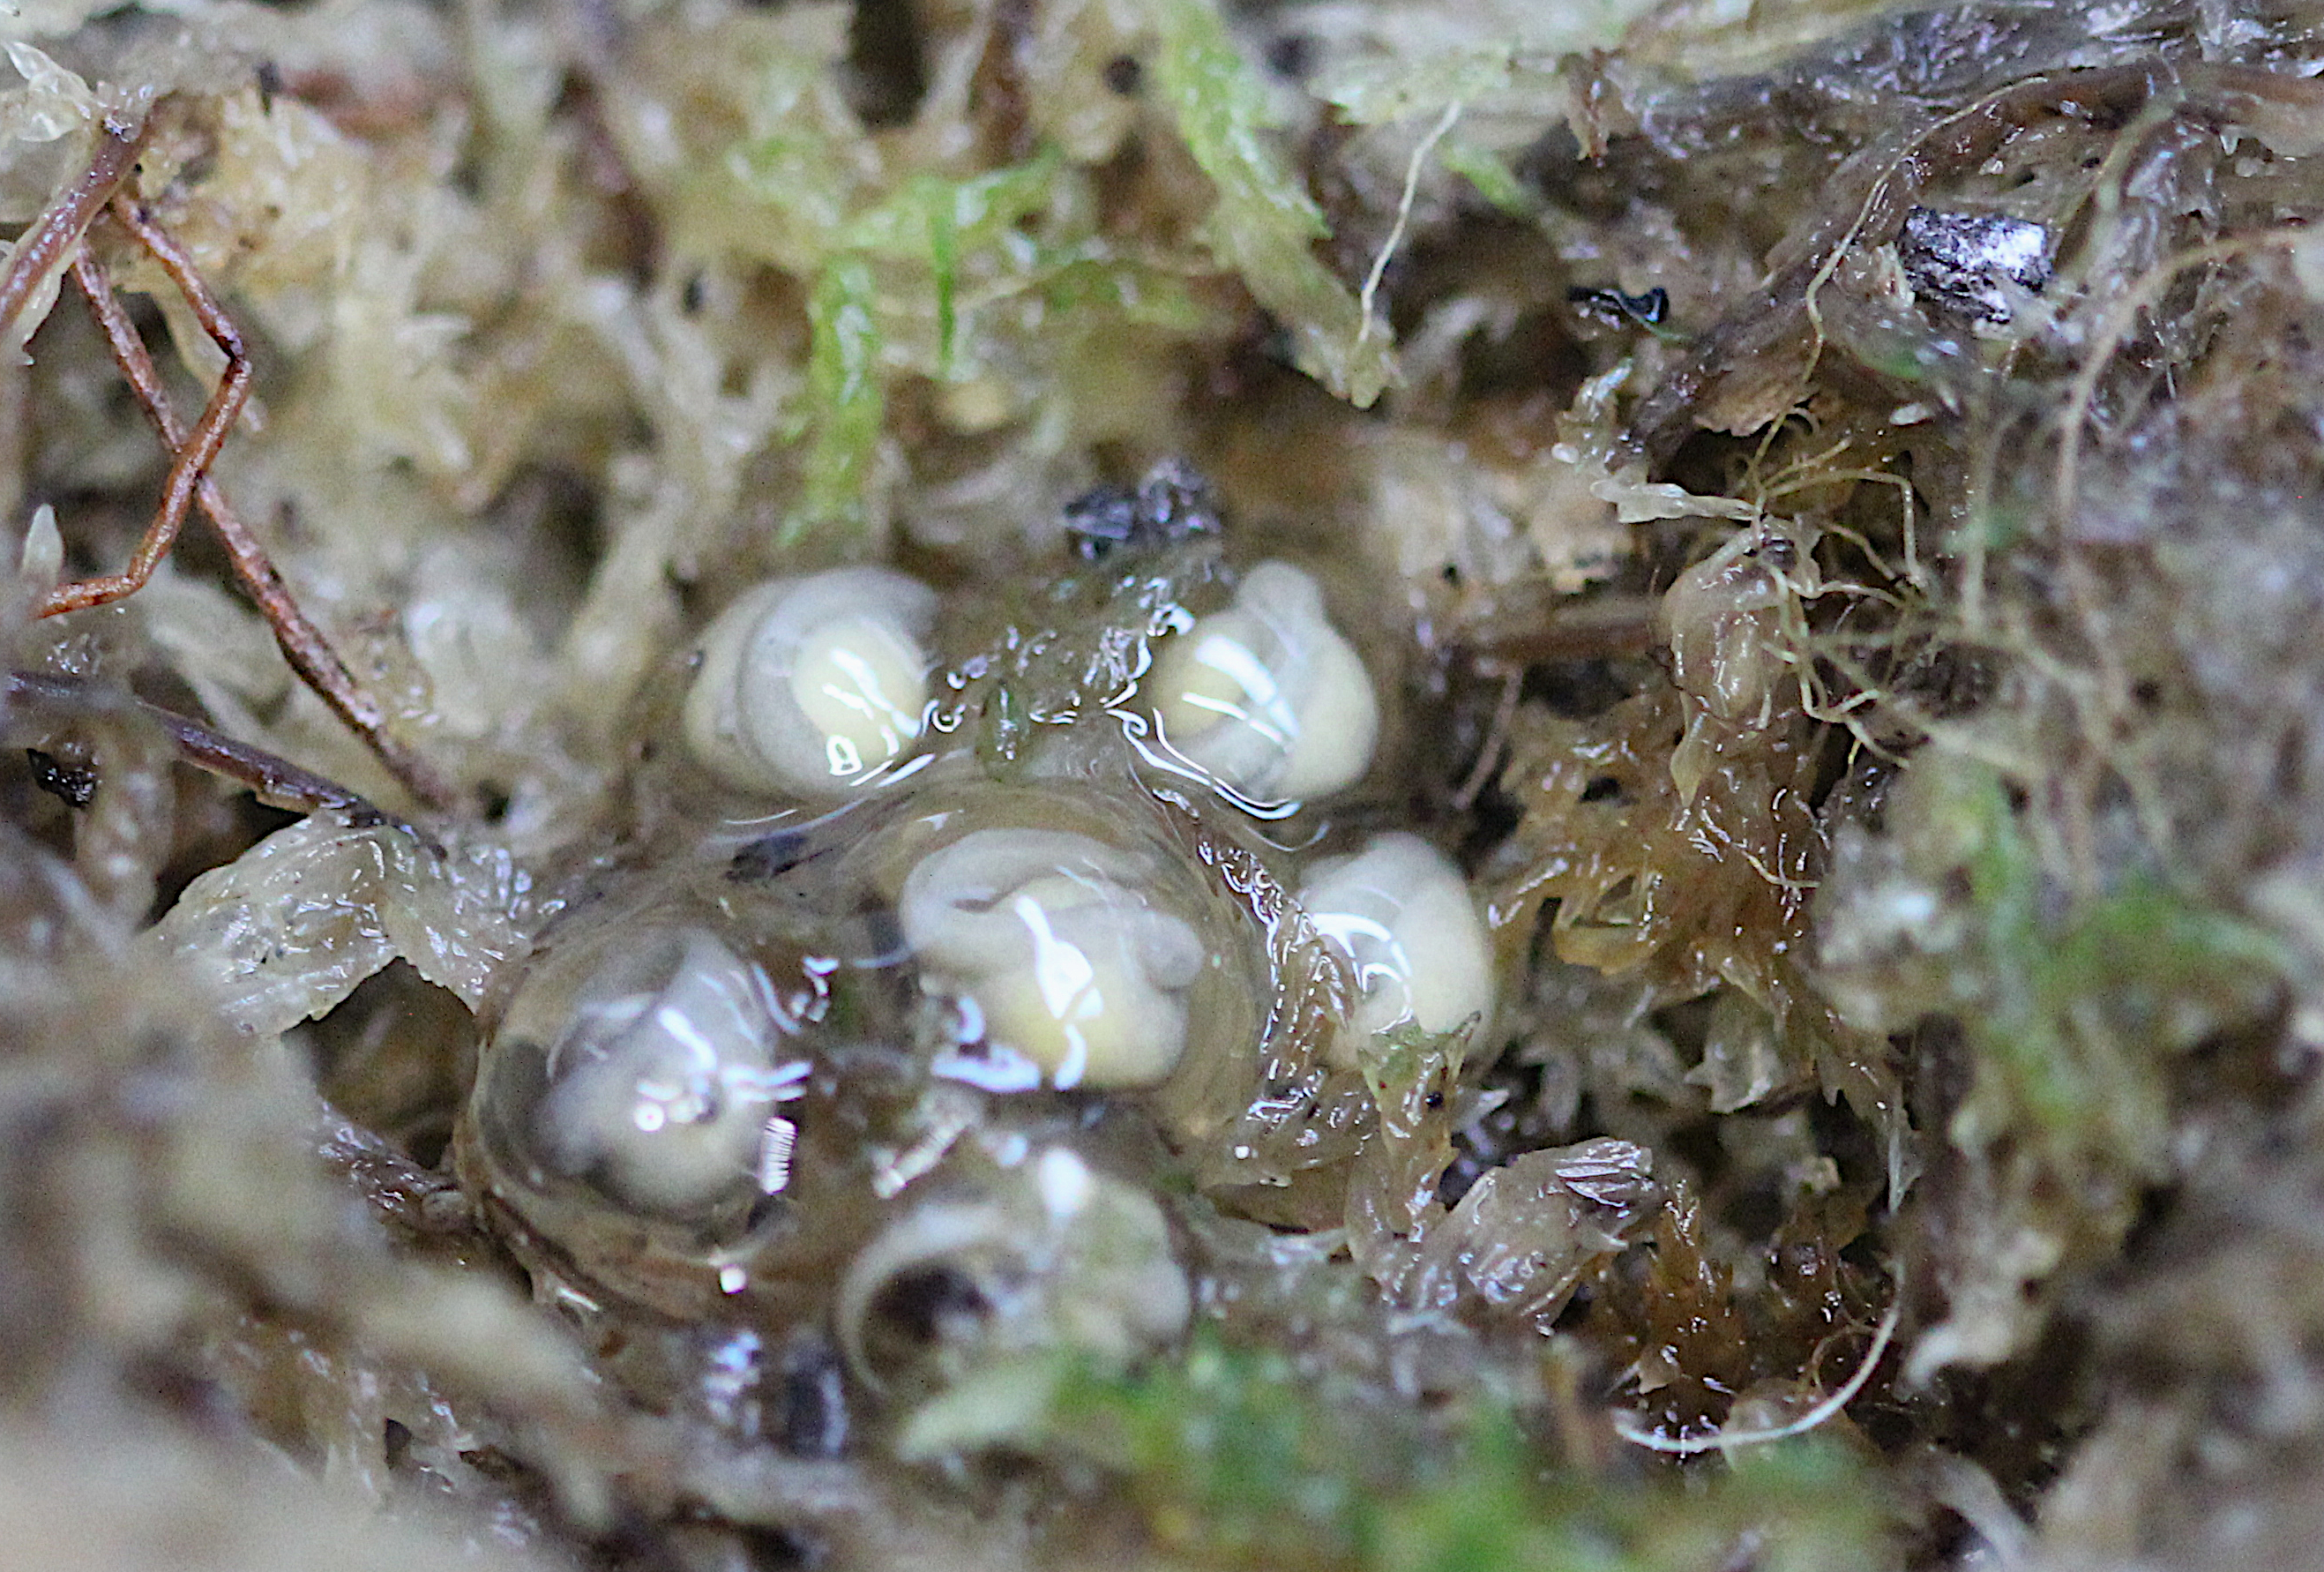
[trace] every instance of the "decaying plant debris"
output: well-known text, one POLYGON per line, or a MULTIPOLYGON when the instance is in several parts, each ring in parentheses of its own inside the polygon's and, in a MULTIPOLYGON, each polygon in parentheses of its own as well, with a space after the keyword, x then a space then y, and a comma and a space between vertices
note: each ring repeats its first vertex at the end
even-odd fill
POLYGON ((1086 0, 444 6, 384 0, 115 9, 57 0, 1 20, 0 207, 27 238, 0 298, 0 514, 9 519, 0 698, 0 1515, 41 1565, 406 1566, 428 1558, 515 1567, 2108 1567, 2305 1563, 2324 1482, 2321 1048, 2324 1044, 2324 8, 2185 4, 1696 6, 1086 0), (801 1237, 799 1273, 726 1314, 645 1229, 535 1237, 463 1119, 485 1031, 535 956, 662 905, 851 925, 869 956, 900 875, 853 845, 877 809, 797 828, 736 805, 674 745, 691 641, 753 579, 880 560, 940 591, 966 813, 1015 801, 1239 567, 1274 554, 1313 563, 1385 695, 1380 763, 1347 797, 1269 822, 1142 775, 1104 800, 1229 931, 1260 935, 1250 1029, 1194 1093, 1052 1099, 977 1146, 994 1106, 874 1059, 855 1148, 812 1130, 792 1160, 901 1177, 801 1237), (1300 858, 1396 827, 1458 852, 1498 947, 1502 1001, 1486 1032, 1404 1030, 1335 1050, 1349 985, 1289 894, 1300 858), (228 586, 265 577, 195 531, 117 599, 59 589, 127 561, 158 509, 263 541, 311 645, 228 586), (890 1216, 939 1158, 976 1206, 890 1216))

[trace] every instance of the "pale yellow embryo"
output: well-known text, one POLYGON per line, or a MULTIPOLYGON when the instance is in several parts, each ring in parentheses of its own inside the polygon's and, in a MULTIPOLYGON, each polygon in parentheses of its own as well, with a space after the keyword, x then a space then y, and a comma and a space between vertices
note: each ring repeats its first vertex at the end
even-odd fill
POLYGON ((1297 892, 1297 899, 1326 941, 1337 947, 1352 964, 1359 992, 1347 1029, 1338 1040, 1338 1057, 1352 1064, 1356 1050, 1375 1034, 1408 1022, 1427 1032, 1444 1032, 1490 1014, 1495 993, 1489 947, 1484 927, 1459 870, 1444 855, 1416 836, 1397 832, 1375 836, 1359 854, 1319 862, 1297 892))
POLYGON ((906 879, 899 908, 904 935, 927 968, 974 1013, 987 1058, 983 1061, 995 1089, 1039 1083, 1061 1088, 1113 1089, 1153 1086, 1167 1077, 1185 1048, 1186 1009, 1183 995, 1205 966, 1205 948, 1188 922, 1152 905, 1140 892, 1146 872, 1136 857, 1081 834, 1028 828, 995 828, 974 831, 924 858, 906 879))
POLYGON ((1329 795, 1355 783, 1370 766, 1379 731, 1379 702, 1369 674, 1353 648, 1330 624, 1320 588, 1308 573, 1284 561, 1259 563, 1244 578, 1233 604, 1164 644, 1156 662, 1151 686, 1164 735, 1177 752, 1230 790, 1257 800, 1301 800, 1329 795))
POLYGON ((914 747, 924 729, 932 661, 924 644, 936 606, 932 591, 906 576, 882 569, 857 568, 763 583, 735 600, 705 633, 701 665, 685 704, 684 730, 694 756, 729 786, 752 792, 824 798, 841 797, 868 783, 914 747))

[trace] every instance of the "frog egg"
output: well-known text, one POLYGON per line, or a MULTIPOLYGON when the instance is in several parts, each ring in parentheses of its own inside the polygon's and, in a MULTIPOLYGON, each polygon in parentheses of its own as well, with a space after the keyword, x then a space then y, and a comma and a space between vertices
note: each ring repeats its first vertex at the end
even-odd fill
POLYGON ((826 797, 844 796, 904 754, 921 735, 929 698, 930 660, 925 646, 936 606, 933 591, 905 575, 877 568, 850 568, 761 584, 715 618, 703 639, 701 666, 683 707, 684 734, 695 757, 723 781, 739 790, 826 797))
POLYGON ((537 1056, 538 1096, 516 1114, 519 1142, 543 1181, 580 1181, 632 1211, 678 1217, 705 1214, 723 1203, 783 1188, 795 1129, 779 1106, 802 1094, 806 1062, 779 1062, 779 1032, 766 977, 705 928, 672 926, 622 934, 621 947, 602 955, 577 988, 555 967, 513 998, 493 1042, 495 1059, 537 1056))
POLYGON ((1284 561, 1268 559, 1246 575, 1232 604, 1163 644, 1149 680, 1162 731, 1175 750, 1236 794, 1265 802, 1326 796, 1353 784, 1370 767, 1379 727, 1379 702, 1369 674, 1355 651, 1328 621, 1321 590, 1310 574, 1284 561))
POLYGON ((1171 1075, 1186 1043, 1188 1013, 1185 994, 1205 967, 1209 950, 1190 922, 1154 903, 1147 859, 1079 832, 1013 827, 976 829, 921 858, 905 879, 898 903, 901 929, 929 978, 973 1013, 986 1054, 951 1069, 1004 1091, 1047 1083, 1058 1088, 1114 1089, 1155 1087, 1171 1075))
POLYGON ((1416 836, 1401 832, 1376 836, 1356 855, 1323 860, 1313 868, 1296 897, 1326 941, 1342 951, 1353 964, 1359 994, 1337 1053, 1348 1060, 1368 1038, 1407 1022, 1430 1033, 1449 1031, 1490 1013, 1495 996, 1491 960, 1486 932, 1460 871, 1444 855, 1416 836))
MULTIPOLYGON (((1193 1298, 1186 1272, 1175 1256, 1168 1223, 1158 1203, 1142 1188, 1100 1170, 1065 1145, 1034 1147, 1000 1167, 975 1151, 953 1164, 918 1204, 903 1210, 852 1260, 839 1282, 834 1319, 850 1364, 871 1387, 890 1391, 937 1384, 1010 1355, 1074 1354, 1102 1368, 1116 1368, 1182 1336, 1192 1316, 1193 1298)), ((953 1442, 972 1441, 985 1420, 948 1415, 953 1442)))

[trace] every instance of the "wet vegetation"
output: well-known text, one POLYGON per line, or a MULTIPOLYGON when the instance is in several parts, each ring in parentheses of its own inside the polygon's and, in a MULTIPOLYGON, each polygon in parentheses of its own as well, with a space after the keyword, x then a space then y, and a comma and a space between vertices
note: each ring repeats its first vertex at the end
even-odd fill
POLYGON ((21 236, 0 282, 0 1514, 42 1565, 388 1566, 1686 1569, 2227 1567, 2310 1559, 2324 1467, 2324 533, 2323 10, 2183 3, 1511 6, 1139 0, 102 7, 64 0, 1 20, 0 209, 21 236), (106 590, 161 509, 149 581, 106 590))

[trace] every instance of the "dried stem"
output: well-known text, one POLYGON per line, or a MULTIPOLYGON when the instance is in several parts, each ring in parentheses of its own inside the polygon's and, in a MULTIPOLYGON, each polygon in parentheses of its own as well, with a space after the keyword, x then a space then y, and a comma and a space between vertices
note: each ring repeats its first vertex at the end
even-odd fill
MULTIPOLYGON (((246 402, 253 369, 237 331, 209 298, 181 283, 200 323, 226 355, 226 367, 189 440, 180 440, 176 423, 161 397, 150 357, 134 364, 124 353, 122 333, 137 341, 97 264, 85 249, 74 261, 73 274, 113 347, 115 359, 176 454, 164 489, 162 503, 124 571, 60 586, 45 597, 38 615, 47 616, 101 605, 124 597, 143 587, 175 540, 187 513, 246 402)), ((117 216, 134 205, 115 199, 117 216)), ((242 571, 241 553, 235 552, 235 567, 242 571)))
POLYGON ((355 822, 388 822, 388 817, 358 793, 262 749, 235 741, 175 712, 57 674, 16 670, 7 674, 5 689, 7 698, 82 711, 132 708, 168 734, 184 762, 249 786, 262 800, 274 806, 300 810, 334 809, 346 813, 355 822))
POLYGON ((100 122, 98 148, 82 176, 16 240, 0 280, 0 337, 12 329, 43 281, 78 243, 91 223, 106 209, 131 172, 145 139, 146 127, 107 116, 100 122))
POLYGON ((145 247, 184 296, 200 325, 228 356, 228 371, 190 439, 170 402, 159 374, 100 265, 85 253, 75 260, 73 275, 134 394, 166 444, 176 453, 163 506, 137 556, 157 560, 184 512, 188 495, 198 501, 226 548, 231 564, 266 618, 286 659, 301 678, 367 744, 391 772, 429 807, 442 809, 454 806, 456 797, 431 765, 389 734, 381 705, 347 669, 327 640, 299 607, 252 530, 232 508, 205 471, 246 396, 249 372, 239 335, 179 244, 136 203, 124 197, 113 202, 114 217, 145 247))
POLYGON ((1655 647, 1655 602, 1641 596, 1627 596, 1561 607, 1553 617, 1518 631, 1490 631, 1471 648, 1480 664, 1518 668, 1550 661, 1574 661, 1642 654, 1655 647))
POLYGON ((198 500, 225 542, 230 560, 267 620, 290 665, 423 805, 445 810, 456 803, 453 791, 429 763, 387 733, 383 710, 294 601, 253 532, 229 507, 208 475, 247 401, 253 372, 239 333, 176 241, 124 190, 145 140, 145 125, 107 115, 99 124, 97 147, 82 173, 17 240, 0 275, 0 338, 14 328, 47 279, 67 261, 121 369, 173 457, 161 505, 124 571, 60 587, 44 598, 39 615, 52 615, 116 601, 142 588, 171 547, 192 504, 198 500), (84 241, 88 228, 107 208, 179 288, 200 325, 226 355, 226 372, 190 434, 173 412, 153 363, 84 241))

